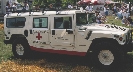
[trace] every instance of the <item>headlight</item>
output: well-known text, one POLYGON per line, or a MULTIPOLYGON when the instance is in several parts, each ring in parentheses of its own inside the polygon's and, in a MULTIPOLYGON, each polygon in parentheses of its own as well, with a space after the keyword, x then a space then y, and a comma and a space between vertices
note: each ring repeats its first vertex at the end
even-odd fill
POLYGON ((119 38, 119 35, 114 35, 115 38, 119 38))

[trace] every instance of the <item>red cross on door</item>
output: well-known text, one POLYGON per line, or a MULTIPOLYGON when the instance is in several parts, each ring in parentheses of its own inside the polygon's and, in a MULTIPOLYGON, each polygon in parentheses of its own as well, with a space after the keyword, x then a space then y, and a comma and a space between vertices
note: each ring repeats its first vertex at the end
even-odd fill
POLYGON ((43 37, 39 35, 41 34, 39 33, 38 32, 38 36, 35 37, 39 39, 37 40, 39 40, 43 37))

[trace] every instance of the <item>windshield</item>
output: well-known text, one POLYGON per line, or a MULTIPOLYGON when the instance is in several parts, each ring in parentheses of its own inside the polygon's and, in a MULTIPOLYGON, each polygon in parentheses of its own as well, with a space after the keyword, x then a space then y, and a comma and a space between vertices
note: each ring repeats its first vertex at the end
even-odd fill
POLYGON ((90 13, 89 15, 88 13, 88 23, 91 24, 96 23, 96 17, 94 13, 90 13))
POLYGON ((76 16, 76 25, 78 26, 87 24, 87 14, 85 13, 77 13, 76 16))
POLYGON ((76 16, 76 24, 77 26, 86 25, 89 23, 89 24, 96 23, 96 20, 95 13, 88 13, 90 14, 84 13, 77 13, 76 16))

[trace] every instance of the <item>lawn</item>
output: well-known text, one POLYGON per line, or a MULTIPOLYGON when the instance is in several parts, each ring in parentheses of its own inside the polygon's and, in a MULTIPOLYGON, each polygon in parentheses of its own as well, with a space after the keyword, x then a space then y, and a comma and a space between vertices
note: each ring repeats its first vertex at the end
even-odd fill
MULTIPOLYGON (((37 55, 41 55, 41 56, 39 59, 36 54, 34 54, 36 59, 31 59, 25 60, 15 59, 13 56, 11 49, 11 45, 6 45, 3 43, 4 37, 4 35, 3 30, 0 30, 0 72, 108 72, 110 71, 96 69, 91 66, 91 64, 88 66, 83 65, 84 62, 82 61, 82 57, 71 56, 63 55, 51 54, 41 53, 37 55)), ((117 70, 117 72, 133 72, 133 53, 131 53, 133 52, 129 53, 124 63, 126 64, 120 68, 122 69, 117 70)), ((108 17, 109 21, 107 22, 111 23, 114 22, 112 23, 117 23, 118 25, 122 25, 121 24, 120 20, 114 20, 114 16, 110 16, 108 17)))
MULTIPOLYGON (((125 26, 123 25, 122 24, 120 19, 116 19, 115 20, 116 16, 108 16, 107 19, 108 22, 106 23, 112 24, 113 23, 119 26, 125 26)), ((133 19, 133 16, 130 17, 133 19)), ((127 27, 127 26, 126 25, 126 27, 127 27)))
POLYGON ((106 23, 112 24, 113 23, 117 25, 122 26, 121 20, 119 19, 115 19, 116 16, 108 16, 107 19, 108 22, 106 23))

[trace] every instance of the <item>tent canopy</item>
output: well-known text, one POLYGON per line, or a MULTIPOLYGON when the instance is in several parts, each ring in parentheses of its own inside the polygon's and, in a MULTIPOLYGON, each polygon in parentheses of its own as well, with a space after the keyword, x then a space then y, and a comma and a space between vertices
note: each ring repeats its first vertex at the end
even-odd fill
POLYGON ((104 1, 108 4, 116 3, 120 3, 119 2, 109 1, 104 1))
POLYGON ((103 0, 82 0, 77 3, 79 4, 85 4, 83 3, 87 4, 91 4, 89 3, 96 5, 94 4, 99 4, 100 2, 100 4, 104 2, 103 0))

